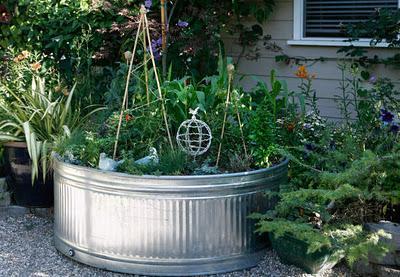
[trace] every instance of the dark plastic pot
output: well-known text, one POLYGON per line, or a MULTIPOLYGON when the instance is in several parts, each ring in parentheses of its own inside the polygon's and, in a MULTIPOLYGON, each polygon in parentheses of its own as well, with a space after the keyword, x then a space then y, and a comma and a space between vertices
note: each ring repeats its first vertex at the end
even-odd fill
POLYGON ((4 150, 2 146, 0 144, 0 178, 6 177, 7 174, 5 173, 7 172, 5 166, 4 151, 1 150, 4 150))
POLYGON ((52 207, 54 195, 53 182, 51 174, 46 178, 45 184, 43 181, 41 172, 39 172, 39 176, 32 185, 31 178, 31 161, 25 143, 17 142, 4 144, 5 152, 5 160, 8 183, 12 193, 13 193, 13 197, 17 205, 34 208, 43 208, 52 207))
POLYGON ((4 164, 0 164, 0 178, 6 177, 7 176, 6 171, 5 165, 4 164))
POLYGON ((315 252, 311 253, 306 253, 309 245, 305 242, 297 239, 289 235, 285 235, 277 238, 270 232, 269 236, 273 249, 276 251, 281 260, 285 263, 294 265, 302 269, 310 274, 315 274, 321 271, 333 268, 341 259, 342 257, 335 255, 333 250, 327 247, 315 252))

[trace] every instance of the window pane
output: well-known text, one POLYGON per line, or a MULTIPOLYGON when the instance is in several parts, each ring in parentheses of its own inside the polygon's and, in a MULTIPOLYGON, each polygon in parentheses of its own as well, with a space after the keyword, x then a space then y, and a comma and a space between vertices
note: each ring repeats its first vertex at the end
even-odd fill
POLYGON ((350 23, 356 23, 365 20, 375 12, 377 8, 381 8, 398 9, 398 0, 340 0, 336 1, 330 0, 304 0, 305 5, 304 9, 305 15, 305 20, 304 37, 344 37, 342 30, 344 26, 350 23))

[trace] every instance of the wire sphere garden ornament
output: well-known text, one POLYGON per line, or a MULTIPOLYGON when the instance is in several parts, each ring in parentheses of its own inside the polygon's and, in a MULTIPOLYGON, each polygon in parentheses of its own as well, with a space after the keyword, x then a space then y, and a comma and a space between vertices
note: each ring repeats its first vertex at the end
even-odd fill
POLYGON ((208 151, 210 147, 212 139, 212 134, 210 129, 208 125, 204 122, 196 118, 199 107, 194 110, 190 109, 189 113, 192 114, 192 118, 185 121, 181 124, 179 128, 176 136, 176 140, 180 148, 185 152, 190 155, 195 157, 203 154, 208 151))

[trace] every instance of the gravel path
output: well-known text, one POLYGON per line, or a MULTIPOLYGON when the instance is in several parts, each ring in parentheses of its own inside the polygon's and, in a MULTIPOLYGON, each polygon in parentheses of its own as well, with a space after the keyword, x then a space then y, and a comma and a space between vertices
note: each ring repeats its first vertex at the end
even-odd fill
MULTIPOLYGON (((53 224, 51 219, 38 217, 33 215, 27 215, 16 217, 0 217, 0 276, 63 276, 105 276, 120 277, 131 276, 124 274, 118 274, 98 269, 78 263, 58 253, 54 247, 53 242, 53 224)), ((235 277, 244 276, 248 277, 271 276, 309 276, 299 269, 295 267, 282 264, 274 252, 270 251, 262 262, 256 267, 249 270, 217 275, 217 277, 235 277)), ((335 268, 331 271, 325 272, 319 276, 351 276, 343 265, 335 268)))

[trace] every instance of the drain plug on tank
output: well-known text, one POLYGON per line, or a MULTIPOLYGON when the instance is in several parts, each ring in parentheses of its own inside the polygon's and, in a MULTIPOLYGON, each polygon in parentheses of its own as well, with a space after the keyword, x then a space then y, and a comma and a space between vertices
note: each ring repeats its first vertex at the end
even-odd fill
POLYGON ((68 251, 68 255, 71 257, 72 257, 76 254, 75 253, 73 249, 69 249, 68 251))

